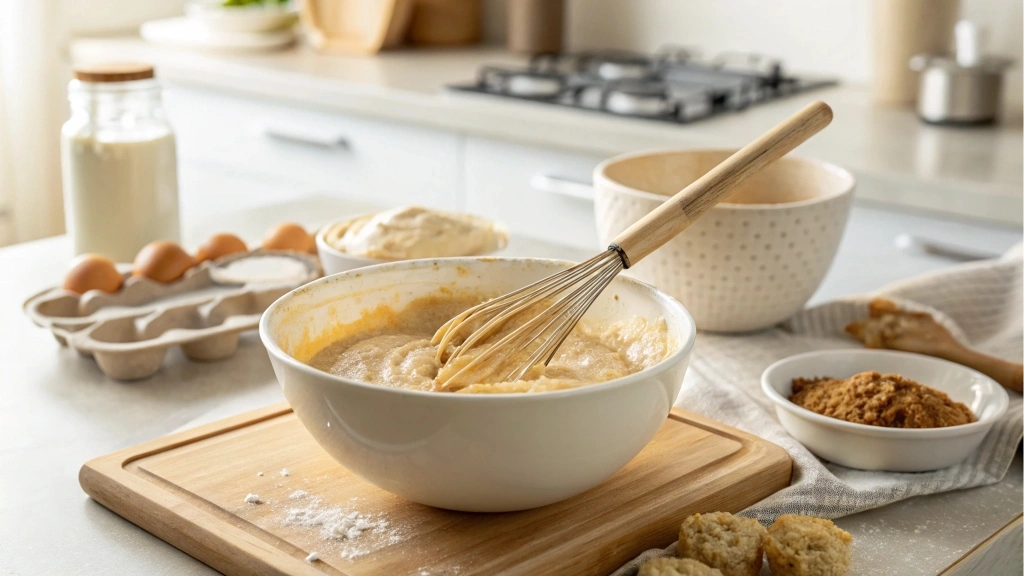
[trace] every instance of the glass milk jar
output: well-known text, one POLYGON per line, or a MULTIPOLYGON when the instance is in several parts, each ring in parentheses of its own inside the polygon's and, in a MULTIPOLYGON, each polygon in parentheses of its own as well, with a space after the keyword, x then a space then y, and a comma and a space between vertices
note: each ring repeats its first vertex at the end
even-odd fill
POLYGON ((106 65, 76 69, 68 90, 72 114, 62 129, 62 168, 67 232, 73 240, 75 254, 99 253, 121 262, 131 262, 141 247, 154 240, 179 241, 180 234, 175 139, 162 107, 160 86, 154 78, 153 67, 146 65, 106 65))

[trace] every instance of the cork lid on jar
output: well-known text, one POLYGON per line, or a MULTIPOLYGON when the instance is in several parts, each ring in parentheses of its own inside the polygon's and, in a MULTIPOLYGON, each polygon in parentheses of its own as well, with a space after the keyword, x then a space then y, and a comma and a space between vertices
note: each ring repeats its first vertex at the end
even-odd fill
POLYGON ((154 77, 154 70, 152 65, 139 63, 104 63, 79 66, 73 70, 73 77, 79 81, 95 83, 114 82, 123 82, 149 79, 154 77))

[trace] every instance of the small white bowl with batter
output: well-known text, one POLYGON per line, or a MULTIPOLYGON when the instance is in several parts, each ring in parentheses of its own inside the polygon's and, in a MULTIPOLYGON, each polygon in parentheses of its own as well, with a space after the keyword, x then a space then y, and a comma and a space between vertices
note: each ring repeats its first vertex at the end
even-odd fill
POLYGON ((342 377, 312 367, 308 363, 319 352, 362 321, 440 293, 498 295, 568 267, 572 264, 554 260, 498 258, 452 258, 396 262, 346 272, 317 280, 287 294, 268 308, 261 321, 260 333, 288 402, 311 435, 330 455, 349 470, 382 489, 420 503, 453 510, 488 512, 521 510, 542 506, 574 496, 606 480, 639 453, 660 429, 679 391, 697 332, 692 319, 680 303, 655 288, 625 276, 614 280, 584 318, 592 322, 611 324, 640 317, 653 324, 662 322, 673 344, 660 362, 613 380, 547 392, 471 394, 388 387, 342 377))
POLYGON ((326 225, 319 230, 315 237, 318 253, 326 275, 381 263, 415 259, 493 255, 504 249, 508 241, 508 232, 503 226, 487 219, 469 214, 442 211, 415 206, 403 206, 389 210, 351 217, 326 225))

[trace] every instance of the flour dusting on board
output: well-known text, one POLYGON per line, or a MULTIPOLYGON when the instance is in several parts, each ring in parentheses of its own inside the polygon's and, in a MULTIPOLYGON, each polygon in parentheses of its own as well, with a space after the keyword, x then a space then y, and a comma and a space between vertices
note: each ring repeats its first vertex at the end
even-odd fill
POLYGON ((285 525, 297 525, 309 528, 320 528, 322 536, 342 540, 353 540, 357 538, 364 532, 379 527, 386 527, 386 522, 371 521, 368 517, 356 511, 348 511, 336 507, 326 508, 315 504, 301 508, 290 508, 285 519, 285 525))
POLYGON ((405 540, 408 536, 407 531, 393 527, 383 514, 367 514, 349 507, 325 505, 320 498, 313 496, 302 490, 297 490, 288 496, 290 500, 301 500, 303 505, 293 505, 286 508, 282 523, 287 526, 295 526, 315 531, 326 546, 319 552, 321 557, 327 547, 336 550, 342 558, 351 560, 405 540))

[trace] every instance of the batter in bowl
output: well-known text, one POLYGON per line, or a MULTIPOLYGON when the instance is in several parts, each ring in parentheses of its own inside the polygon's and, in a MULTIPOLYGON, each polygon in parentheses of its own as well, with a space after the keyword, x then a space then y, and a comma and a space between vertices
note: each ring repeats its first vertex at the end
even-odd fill
POLYGON ((492 222, 474 215, 433 210, 417 206, 404 206, 334 225, 326 231, 324 239, 333 248, 353 255, 384 260, 398 260, 424 258, 482 255, 504 248, 507 243, 507 234, 492 222))
MULTIPOLYGON (((399 313, 382 315, 379 324, 338 339, 315 354, 308 363, 313 367, 344 378, 385 386, 438 392, 478 393, 540 392, 573 388, 623 377, 657 364, 676 350, 677 344, 668 334, 667 324, 662 317, 652 322, 638 316, 623 321, 603 324, 583 319, 571 333, 547 366, 536 366, 521 380, 514 382, 500 382, 505 372, 502 368, 515 362, 525 351, 514 351, 474 374, 477 378, 449 379, 453 373, 473 357, 473 349, 460 358, 457 366, 442 367, 436 359, 438 350, 430 341, 436 330, 450 318, 480 301, 476 299, 453 297, 426 297, 413 302, 399 313)), ((480 349, 498 340, 515 327, 507 326, 484 341, 480 349)))

